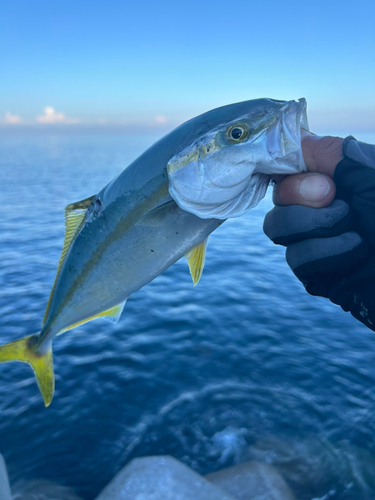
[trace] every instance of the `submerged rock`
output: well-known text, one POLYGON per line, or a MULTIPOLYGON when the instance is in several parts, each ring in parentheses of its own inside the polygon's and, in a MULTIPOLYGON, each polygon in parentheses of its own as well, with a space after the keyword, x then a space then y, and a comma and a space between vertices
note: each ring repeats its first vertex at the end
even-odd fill
POLYGON ((371 500, 375 498, 375 456, 365 449, 352 445, 347 441, 333 443, 326 439, 311 435, 303 440, 292 439, 284 441, 274 436, 263 438, 249 448, 250 458, 272 464, 279 471, 288 482, 299 500, 309 500, 313 498, 328 498, 344 500, 371 500))
POLYGON ((3 456, 0 453, 0 499, 3 500, 10 500, 12 499, 11 494, 8 477, 6 466, 3 456))
POLYGON ((224 469, 205 476, 209 481, 218 486, 223 490, 234 497, 238 500, 294 500, 294 496, 283 478, 275 468, 267 464, 255 461, 248 462, 224 469))
POLYGON ((75 494, 71 488, 64 486, 45 480, 38 480, 22 484, 15 488, 16 492, 12 495, 9 483, 6 465, 3 457, 0 453, 0 500, 81 500, 75 494))
MULTIPOLYGON (((70 487, 63 486, 47 480, 36 480, 23 484, 12 497, 13 500, 81 500, 70 487)), ((0 498, 2 500, 1 495, 0 498)))
POLYGON ((120 471, 95 500, 235 500, 235 499, 177 460, 169 456, 154 456, 134 459, 120 471))

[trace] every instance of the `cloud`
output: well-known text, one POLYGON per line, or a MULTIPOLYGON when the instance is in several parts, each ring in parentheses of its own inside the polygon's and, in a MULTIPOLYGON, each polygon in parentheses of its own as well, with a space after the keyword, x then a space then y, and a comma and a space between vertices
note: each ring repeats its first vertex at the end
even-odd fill
POLYGON ((5 115, 5 122, 8 124, 18 124, 22 122, 22 118, 21 117, 17 115, 13 115, 9 112, 8 111, 5 115))
POLYGON ((44 107, 44 114, 37 117, 37 122, 44 124, 54 124, 58 123, 65 124, 69 124, 78 123, 78 119, 70 118, 66 117, 64 113, 59 113, 55 111, 54 107, 50 106, 44 107))
POLYGON ((165 116, 159 115, 155 117, 155 122, 159 124, 163 124, 162 125, 167 123, 167 120, 165 116))

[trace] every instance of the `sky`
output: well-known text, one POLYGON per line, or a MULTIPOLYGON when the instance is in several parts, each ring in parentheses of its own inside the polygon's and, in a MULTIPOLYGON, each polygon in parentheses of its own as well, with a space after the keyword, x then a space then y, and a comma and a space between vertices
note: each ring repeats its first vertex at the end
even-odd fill
POLYGON ((341 1, 237 0, 231 3, 216 0, 88 1, 3 0, 0 4, 0 127, 44 127, 121 126, 127 129, 152 128, 169 128, 210 109, 226 104, 261 97, 288 99, 307 98, 311 130, 375 132, 375 0, 341 1))

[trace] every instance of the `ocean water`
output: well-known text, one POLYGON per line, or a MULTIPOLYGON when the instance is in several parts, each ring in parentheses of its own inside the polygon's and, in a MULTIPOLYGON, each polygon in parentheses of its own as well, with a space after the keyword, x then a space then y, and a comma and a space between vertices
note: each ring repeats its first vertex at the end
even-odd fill
MULTIPOLYGON (((137 456, 170 454, 203 474, 253 458, 276 465, 299 499, 369 499, 375 496, 375 334, 323 298, 309 297, 286 265, 283 248, 273 245, 262 232, 262 220, 272 205, 270 194, 243 218, 226 221, 209 239, 205 269, 198 287, 193 287, 186 262, 182 259, 147 286, 130 297, 120 322, 115 325, 98 320, 61 335, 54 342, 56 390, 51 407, 45 409, 30 367, 18 363, 0 364, 0 450, 7 462, 11 483, 15 488, 23 482, 44 479, 73 488, 83 499, 92 500, 124 464, 137 456)), ((47 134, 4 134, 0 136, 0 322, 1 344, 39 331, 62 247, 64 230, 63 209, 68 204, 96 193, 157 138, 150 136, 111 134, 47 134)))

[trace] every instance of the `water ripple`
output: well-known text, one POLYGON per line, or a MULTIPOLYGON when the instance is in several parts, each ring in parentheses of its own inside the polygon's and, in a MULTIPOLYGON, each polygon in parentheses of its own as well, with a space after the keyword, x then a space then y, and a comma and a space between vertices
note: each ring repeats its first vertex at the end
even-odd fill
MULTIPOLYGON (((135 456, 169 453, 203 474, 252 458, 274 461, 302 500, 313 492, 320 498, 356 500, 374 498, 375 396, 373 367, 375 363, 374 335, 327 300, 308 296, 286 266, 283 248, 272 245, 262 233, 262 220, 271 203, 270 197, 243 218, 227 221, 209 239, 205 271, 198 286, 194 288, 184 258, 129 299, 120 322, 115 325, 96 320, 54 340, 56 396, 49 410, 44 408, 29 366, 14 363, 0 365, 0 450, 7 460, 11 481, 47 479, 72 487, 86 500, 93 499, 118 470, 135 456), (305 467, 291 466, 295 456, 305 467)), ((146 139, 104 135, 99 137, 22 137, 0 138, 0 181, 2 200, 2 217, 0 221, 0 327, 2 343, 39 331, 58 261, 64 232, 63 212, 65 204, 94 194, 146 147, 146 139)))

